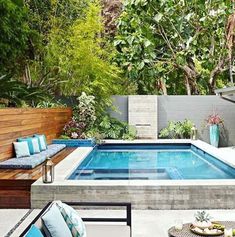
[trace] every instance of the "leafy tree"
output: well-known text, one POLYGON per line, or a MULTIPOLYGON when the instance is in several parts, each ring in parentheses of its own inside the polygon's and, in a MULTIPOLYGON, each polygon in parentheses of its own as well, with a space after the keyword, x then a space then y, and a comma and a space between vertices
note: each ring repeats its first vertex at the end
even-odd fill
POLYGON ((118 93, 122 82, 122 80, 119 76, 119 69, 114 65, 111 62, 114 55, 114 49, 106 38, 102 37, 103 25, 101 14, 101 6, 96 2, 90 3, 84 11, 84 16, 76 20, 65 28, 60 28, 56 27, 52 29, 50 36, 50 42, 48 45, 48 55, 47 59, 50 64, 59 67, 59 72, 58 73, 59 77, 64 83, 60 85, 60 90, 67 95, 78 95, 84 92, 90 95, 95 95, 97 103, 97 108, 98 112, 104 111, 109 103, 110 105, 110 96, 113 94, 118 93))
POLYGON ((48 48, 51 42, 51 34, 56 30, 63 30, 70 26, 71 24, 83 14, 83 10, 87 5, 87 0, 49 0, 43 1, 25 0, 25 4, 28 10, 29 23, 28 23, 32 32, 30 36, 29 43, 29 51, 26 59, 23 77, 24 82, 30 86, 38 86, 42 87, 46 89, 52 93, 57 93, 59 89, 59 85, 61 82, 58 72, 59 70, 58 66, 53 64, 50 60, 48 48))
POLYGON ((167 94, 169 89, 173 93, 201 94, 212 93, 215 87, 217 82, 222 85, 227 82, 229 67, 231 76, 232 72, 234 40, 235 18, 231 1, 207 0, 208 1, 195 0, 190 2, 183 0, 156 1, 152 0, 147 1, 143 0, 124 1, 124 10, 121 15, 118 27, 119 33, 116 39, 115 44, 119 52, 117 61, 125 71, 128 78, 138 84, 138 93, 157 93, 160 88, 162 94, 167 94), (182 84, 185 88, 182 91, 182 84))
POLYGON ((28 37, 30 30, 27 23, 27 9, 25 8, 22 0, 0 0, 0 17, 1 21, 0 26, 0 73, 3 74, 11 72, 16 72, 21 65, 20 61, 24 55, 27 48, 28 37))

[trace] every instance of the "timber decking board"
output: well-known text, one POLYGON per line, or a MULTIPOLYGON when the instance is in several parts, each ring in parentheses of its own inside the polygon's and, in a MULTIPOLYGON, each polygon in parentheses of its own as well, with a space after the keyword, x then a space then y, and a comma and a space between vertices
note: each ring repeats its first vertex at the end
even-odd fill
POLYGON ((49 143, 60 135, 65 124, 71 119, 72 113, 71 108, 50 108, 46 109, 28 108, 24 109, 24 108, 5 108, 0 110, 0 161, 1 161, 14 157, 14 151, 12 143, 19 137, 31 136, 36 133, 39 134, 46 134, 47 142, 49 143))
MULTIPOLYGON (((46 134, 47 142, 49 143, 60 135, 64 126, 72 117, 72 108, 50 108, 46 109, 34 108, 5 108, 0 110, 0 161, 6 160, 15 156, 14 152, 13 143, 19 137, 31 136, 34 134, 46 134)), ((30 208, 30 194, 31 186, 37 179, 41 177, 41 169, 42 165, 40 165, 35 168, 30 170, 18 169, 0 169, 0 208, 30 208)), ((73 148, 67 148, 62 151, 53 157, 53 163, 57 164, 73 151, 73 148)))
MULTIPOLYGON (((0 208, 30 208, 30 194, 31 186, 37 179, 41 177, 41 172, 42 164, 32 169, 28 170, 20 169, 0 169, 0 208)), ((52 158, 53 163, 56 165, 65 158, 77 148, 66 148, 60 152, 52 158)))

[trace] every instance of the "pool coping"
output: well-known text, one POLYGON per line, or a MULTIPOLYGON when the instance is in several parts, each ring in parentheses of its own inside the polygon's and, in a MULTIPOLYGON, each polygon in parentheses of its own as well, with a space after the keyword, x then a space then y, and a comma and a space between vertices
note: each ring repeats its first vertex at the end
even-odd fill
MULTIPOLYGON (((51 184, 44 184, 41 178, 36 181, 32 186, 52 186, 56 187, 69 185, 70 186, 131 186, 139 186, 137 187, 146 186, 199 186, 216 186, 235 185, 235 179, 224 179, 202 180, 69 180, 67 179, 77 167, 83 160, 95 147, 79 147, 75 150, 55 167, 55 181, 51 184)), ((200 140, 180 139, 160 139, 156 140, 135 140, 131 141, 121 140, 104 140, 103 142, 106 144, 121 144, 125 143, 132 144, 140 143, 145 144, 178 144, 189 143, 203 150, 209 154, 213 156, 232 167, 235 168, 235 158, 234 160, 224 151, 212 146, 209 144, 200 140)))

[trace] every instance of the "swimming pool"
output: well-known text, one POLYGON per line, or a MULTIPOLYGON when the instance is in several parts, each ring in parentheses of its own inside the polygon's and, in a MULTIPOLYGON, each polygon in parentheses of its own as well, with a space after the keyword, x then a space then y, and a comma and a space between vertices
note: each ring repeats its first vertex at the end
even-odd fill
POLYGON ((191 144, 131 144, 116 144, 98 145, 80 164, 69 177, 70 180, 142 180, 172 180, 225 179, 235 179, 235 169, 226 164, 191 144))

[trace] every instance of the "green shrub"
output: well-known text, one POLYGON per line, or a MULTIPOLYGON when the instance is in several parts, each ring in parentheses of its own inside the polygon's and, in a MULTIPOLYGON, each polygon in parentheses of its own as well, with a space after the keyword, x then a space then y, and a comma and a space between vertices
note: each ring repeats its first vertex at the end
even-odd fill
POLYGON ((168 126, 160 131, 159 136, 161 138, 178 139, 189 139, 191 134, 191 130, 194 124, 193 123, 191 120, 185 119, 184 121, 180 121, 174 122, 176 121, 170 121, 168 122, 168 126))
POLYGON ((78 99, 78 104, 74 106, 73 111, 73 117, 64 127, 62 136, 68 137, 74 139, 96 138, 98 141, 102 139, 134 139, 136 136, 136 132, 135 128, 131 127, 127 123, 123 122, 111 117, 105 113, 103 113, 98 115, 99 120, 97 119, 96 114, 97 112, 95 108, 96 101, 94 96, 90 96, 83 92, 81 96, 78 99))
POLYGON ((86 134, 89 137, 95 137, 99 139, 134 139, 136 136, 136 132, 135 128, 132 127, 127 124, 128 123, 122 122, 120 121, 107 115, 102 118, 102 120, 97 124, 98 125, 86 134))
POLYGON ((89 130, 93 128, 94 123, 96 120, 95 102, 95 98, 94 96, 90 96, 83 92, 80 97, 77 98, 78 102, 78 104, 73 107, 73 116, 71 120, 64 126, 62 135, 64 135, 67 137, 74 139, 82 139, 86 138, 86 134, 89 130))
POLYGON ((59 138, 59 139, 63 139, 67 140, 71 138, 70 137, 65 135, 61 135, 59 138))
POLYGON ((30 106, 34 107, 39 103, 45 100, 48 100, 50 97, 46 92, 38 87, 28 87, 27 85, 20 81, 14 79, 10 76, 8 75, 2 75, 4 76, 0 76, 0 99, 6 106, 7 107, 28 107, 30 106))
POLYGON ((75 121, 78 122, 82 122, 86 124, 85 129, 86 131, 91 128, 96 120, 95 98, 95 97, 91 95, 88 95, 84 92, 82 92, 81 96, 77 98, 78 102, 78 104, 73 107, 73 116, 75 121))
POLYGON ((55 102, 48 100, 50 101, 43 101, 38 103, 36 107, 39 108, 60 108, 67 107, 67 105, 65 104, 63 104, 59 101, 55 101, 55 102))

